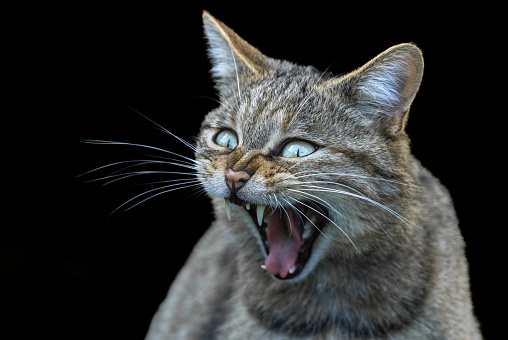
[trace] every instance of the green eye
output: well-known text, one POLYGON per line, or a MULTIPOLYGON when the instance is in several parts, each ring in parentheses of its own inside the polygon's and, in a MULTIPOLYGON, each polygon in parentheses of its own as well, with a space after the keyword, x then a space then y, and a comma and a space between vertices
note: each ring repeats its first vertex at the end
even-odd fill
POLYGON ((234 150, 238 144, 238 141, 236 136, 232 131, 228 130, 224 130, 217 134, 217 135, 215 139, 215 143, 219 145, 229 149, 234 150))
POLYGON ((318 148, 314 145, 308 142, 304 141, 294 141, 287 143, 283 148, 281 154, 281 156, 286 157, 303 157, 308 155, 316 151, 317 149, 318 148))

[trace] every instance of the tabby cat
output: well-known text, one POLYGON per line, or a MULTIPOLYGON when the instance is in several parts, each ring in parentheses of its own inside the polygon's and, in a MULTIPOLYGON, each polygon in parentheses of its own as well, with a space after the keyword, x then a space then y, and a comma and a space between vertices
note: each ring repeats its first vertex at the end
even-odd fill
POLYGON ((410 106, 418 90, 423 72, 423 61, 420 48, 408 43, 391 47, 357 70, 339 77, 307 67, 267 57, 205 11, 203 17, 213 77, 222 103, 205 117, 196 144, 197 177, 212 200, 216 219, 194 249, 153 319, 147 336, 148 340, 169 339, 481 339, 479 327, 473 314, 464 245, 450 196, 441 183, 412 156, 405 128, 410 106))

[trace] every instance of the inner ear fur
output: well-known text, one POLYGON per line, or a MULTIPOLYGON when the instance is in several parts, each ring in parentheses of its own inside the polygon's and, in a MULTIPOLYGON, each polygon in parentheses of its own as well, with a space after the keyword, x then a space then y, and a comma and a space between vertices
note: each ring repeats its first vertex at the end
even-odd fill
POLYGON ((215 18, 207 11, 203 11, 203 20, 205 35, 208 41, 208 54, 211 60, 212 66, 211 72, 214 79, 219 90, 230 85, 233 82, 237 83, 240 79, 251 78, 260 78, 268 68, 268 59, 258 49, 252 46, 244 40, 231 29, 223 23, 215 18))
POLYGON ((364 114, 381 128, 392 134, 396 134, 403 130, 406 124, 409 109, 418 91, 422 78, 424 65, 421 50, 415 45, 411 43, 404 43, 390 48, 377 56, 360 68, 344 76, 326 84, 323 88, 332 89, 351 95, 360 112, 364 114))

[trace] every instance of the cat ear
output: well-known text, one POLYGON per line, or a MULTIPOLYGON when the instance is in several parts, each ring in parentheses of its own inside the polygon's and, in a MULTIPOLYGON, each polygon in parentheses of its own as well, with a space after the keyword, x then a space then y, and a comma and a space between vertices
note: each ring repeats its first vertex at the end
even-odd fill
POLYGON ((250 78, 259 78, 265 71, 267 64, 267 58, 260 51, 249 44, 239 36, 235 32, 220 21, 216 19, 206 11, 203 11, 203 19, 205 35, 208 41, 208 54, 211 60, 212 66, 211 73, 216 83, 217 88, 221 91, 233 84, 239 88, 243 80, 250 78))
MULTIPOLYGON (((413 44, 406 43, 394 46, 388 49, 357 70, 334 82, 340 85, 341 91, 353 95, 356 104, 360 112, 364 113, 379 126, 391 134, 396 134, 403 130, 406 124, 409 108, 419 88, 423 72, 424 65, 421 50, 413 44)), ((331 84, 325 87, 334 86, 331 84)))

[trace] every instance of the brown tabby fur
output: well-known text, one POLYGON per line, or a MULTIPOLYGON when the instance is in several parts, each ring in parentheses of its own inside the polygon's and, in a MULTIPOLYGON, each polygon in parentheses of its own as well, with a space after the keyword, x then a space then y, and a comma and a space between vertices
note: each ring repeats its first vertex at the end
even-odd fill
POLYGON ((472 311, 467 265, 463 243, 451 199, 446 189, 410 153, 409 140, 404 130, 410 106, 418 90, 423 72, 422 52, 414 44, 402 44, 390 48, 356 71, 340 77, 265 56, 208 13, 203 12, 203 21, 213 67, 212 72, 223 105, 206 115, 197 143, 198 176, 207 193, 212 197, 216 219, 197 245, 173 284, 152 322, 146 339, 481 339, 479 328, 472 311), (266 257, 256 223, 244 206, 265 205, 274 208, 312 202, 325 208, 328 219, 322 223, 309 260, 296 276, 282 280, 261 269, 266 257), (296 139, 312 142, 319 149, 304 157, 282 157, 280 151, 285 142, 296 139), (233 194, 225 181, 226 169, 248 172, 252 176, 233 194), (214 143, 216 136, 223 129, 234 131, 238 138, 238 146, 232 150, 214 143), (224 197, 232 202, 230 221, 226 216, 224 197))

